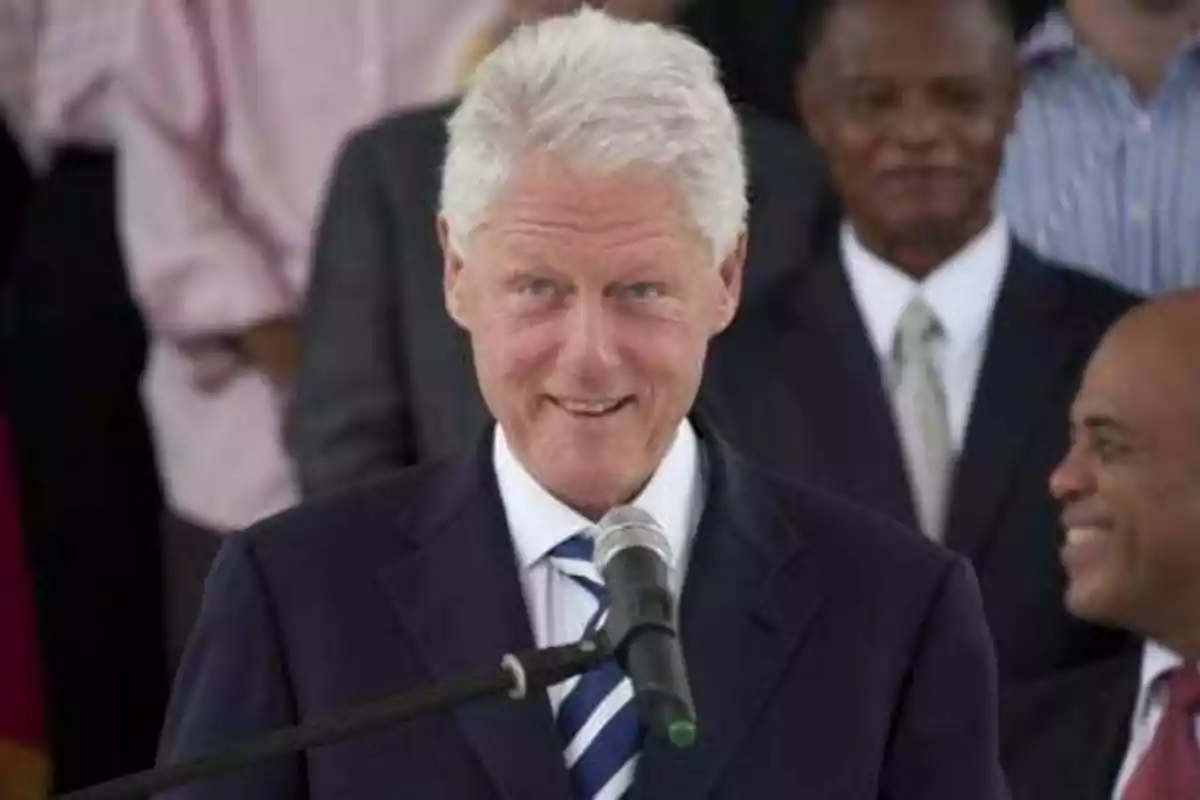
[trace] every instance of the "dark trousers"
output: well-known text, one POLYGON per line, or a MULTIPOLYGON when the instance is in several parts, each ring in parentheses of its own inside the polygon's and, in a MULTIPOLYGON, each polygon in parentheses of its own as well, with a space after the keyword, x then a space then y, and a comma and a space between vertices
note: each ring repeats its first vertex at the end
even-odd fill
POLYGON ((14 253, 10 302, 12 410, 27 546, 34 577, 43 649, 55 789, 62 791, 152 765, 165 704, 167 673, 164 656, 159 540, 161 506, 153 456, 139 394, 146 344, 141 321, 129 295, 116 232, 114 161, 110 152, 70 151, 63 154, 36 190, 14 253))

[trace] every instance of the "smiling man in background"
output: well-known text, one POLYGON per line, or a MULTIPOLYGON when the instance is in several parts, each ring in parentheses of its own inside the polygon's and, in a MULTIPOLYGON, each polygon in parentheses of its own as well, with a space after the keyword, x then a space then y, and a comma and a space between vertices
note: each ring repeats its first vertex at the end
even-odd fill
POLYGON ((1021 800, 1061 799, 1167 800, 1200 797, 1200 749, 1195 732, 1200 724, 1200 401, 1200 372, 1195 355, 1200 347, 1200 293, 1194 290, 1162 299, 1130 313, 1111 330, 1092 359, 1071 414, 1072 447, 1052 477, 1051 489, 1063 506, 1064 547, 1061 553, 1070 578, 1065 601, 1072 614, 1129 630, 1146 640, 1142 649, 1012 693, 1002 705, 1006 729, 1004 753, 1015 797, 1021 800))

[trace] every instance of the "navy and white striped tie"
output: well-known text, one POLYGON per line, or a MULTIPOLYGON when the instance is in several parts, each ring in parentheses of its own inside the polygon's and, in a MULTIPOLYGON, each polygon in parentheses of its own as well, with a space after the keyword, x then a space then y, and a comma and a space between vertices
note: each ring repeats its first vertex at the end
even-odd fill
MULTIPOLYGON (((556 724, 565 745, 565 760, 579 800, 615 800, 626 796, 632 784, 642 744, 642 732, 633 701, 632 684, 614 661, 608 660, 604 665, 565 684, 565 691, 556 709, 556 724)), ((578 533, 560 544, 550 552, 550 564, 587 591, 595 600, 597 606, 580 635, 593 635, 605 621, 609 605, 608 593, 592 560, 594 547, 593 538, 578 533)))

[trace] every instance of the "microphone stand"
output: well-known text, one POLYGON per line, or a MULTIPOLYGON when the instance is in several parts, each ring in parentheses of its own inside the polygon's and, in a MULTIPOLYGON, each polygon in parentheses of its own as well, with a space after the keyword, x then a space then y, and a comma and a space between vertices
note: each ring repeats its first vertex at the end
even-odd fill
POLYGON ((514 700, 525 700, 531 692, 542 690, 594 668, 613 654, 607 640, 602 634, 573 644, 504 655, 499 668, 433 685, 408 693, 367 703, 345 712, 275 731, 242 744, 228 747, 199 758, 145 771, 58 796, 57 800, 130 800, 151 795, 195 780, 216 777, 271 759, 316 746, 371 732, 429 713, 504 694, 514 700))

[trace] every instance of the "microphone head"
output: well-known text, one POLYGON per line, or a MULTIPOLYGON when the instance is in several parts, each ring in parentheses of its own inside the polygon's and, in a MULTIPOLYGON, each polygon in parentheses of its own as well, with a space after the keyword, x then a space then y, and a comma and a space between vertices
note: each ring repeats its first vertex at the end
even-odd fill
POLYGON ((614 507, 602 517, 598 524, 599 532, 595 539, 594 560, 596 568, 603 574, 611 559, 619 553, 632 547, 641 547, 653 552, 669 567, 672 562, 671 547, 661 526, 650 514, 633 505, 614 507))

